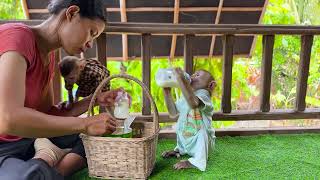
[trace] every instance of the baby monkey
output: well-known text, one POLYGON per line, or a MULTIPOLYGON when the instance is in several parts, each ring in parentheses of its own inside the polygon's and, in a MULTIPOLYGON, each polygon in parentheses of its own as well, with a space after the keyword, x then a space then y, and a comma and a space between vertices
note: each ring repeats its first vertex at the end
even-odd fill
POLYGON ((197 70, 191 77, 191 84, 187 81, 183 74, 183 72, 180 68, 176 68, 175 71, 183 96, 174 103, 171 93, 171 88, 164 88, 165 101, 170 115, 171 117, 175 117, 179 116, 176 127, 177 139, 177 144, 174 150, 163 152, 162 156, 163 158, 176 157, 187 154, 192 157, 187 160, 182 160, 174 165, 174 169, 181 169, 195 167, 202 171, 205 171, 207 160, 209 147, 213 147, 215 139, 214 131, 211 125, 213 112, 213 105, 211 99, 211 94, 216 84, 215 80, 209 72, 205 70, 197 70))
MULTIPOLYGON (((86 97, 92 94, 103 80, 105 78, 109 76, 110 74, 109 70, 104 66, 97 60, 93 59, 82 59, 75 56, 65 56, 59 64, 59 69, 61 74, 64 78, 65 83, 65 87, 68 92, 68 102, 64 105, 66 109, 71 109, 73 103, 78 101, 80 97, 86 97), (77 84, 78 86, 74 99, 72 91, 74 84, 77 84)), ((108 91, 110 85, 106 84, 101 91, 108 91)))

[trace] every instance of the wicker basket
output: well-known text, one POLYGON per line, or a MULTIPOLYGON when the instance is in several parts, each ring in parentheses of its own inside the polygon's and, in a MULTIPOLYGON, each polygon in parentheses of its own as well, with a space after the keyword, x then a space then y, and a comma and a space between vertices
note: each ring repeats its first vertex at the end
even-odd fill
POLYGON ((146 179, 151 173, 155 163, 155 156, 159 130, 158 119, 159 117, 157 109, 154 101, 145 85, 140 81, 134 77, 123 74, 111 76, 103 80, 98 87, 93 95, 88 112, 88 116, 93 115, 93 108, 97 95, 101 90, 104 84, 115 78, 120 78, 132 80, 139 84, 150 100, 153 111, 153 121, 149 122, 141 116, 136 118, 134 122, 131 126, 134 134, 134 138, 95 137, 82 134, 80 135, 84 145, 87 159, 89 172, 89 176, 98 178, 115 179, 146 179))

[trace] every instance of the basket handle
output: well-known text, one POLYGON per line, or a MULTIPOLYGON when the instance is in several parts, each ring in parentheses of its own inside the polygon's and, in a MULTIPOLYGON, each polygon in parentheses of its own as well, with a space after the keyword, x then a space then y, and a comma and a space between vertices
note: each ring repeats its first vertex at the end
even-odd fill
POLYGON ((94 115, 93 112, 93 108, 96 100, 97 94, 101 92, 105 84, 106 84, 112 80, 113 79, 118 78, 127 79, 131 80, 135 82, 141 86, 148 99, 149 99, 151 104, 151 108, 153 109, 153 121, 154 125, 153 127, 155 135, 158 132, 159 128, 159 123, 158 125, 159 119, 159 114, 155 103, 148 89, 143 82, 142 82, 138 79, 132 76, 125 74, 116 74, 118 75, 113 75, 104 79, 99 85, 95 91, 90 102, 88 110, 88 117, 90 117, 90 115, 94 115))

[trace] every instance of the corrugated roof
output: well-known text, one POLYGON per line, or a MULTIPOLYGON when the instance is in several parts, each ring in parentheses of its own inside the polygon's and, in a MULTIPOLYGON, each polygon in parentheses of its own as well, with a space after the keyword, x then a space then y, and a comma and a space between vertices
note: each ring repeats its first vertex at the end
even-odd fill
MULTIPOLYGON (((156 1, 150 0, 103 0, 107 10, 108 22, 129 22, 160 23, 167 23, 208 24, 259 24, 264 13, 268 0, 160 0, 156 1)), ((116 59, 130 59, 140 57, 141 49, 140 35, 134 34, 128 34, 124 35, 118 34, 111 34, 107 33, 107 53, 110 60, 110 56, 116 59)), ((163 34, 152 36, 152 56, 161 57, 172 57, 183 56, 183 37, 178 35, 163 34)), ((222 43, 220 35, 196 35, 194 39, 194 47, 193 51, 195 56, 218 56, 222 55, 222 43)), ((50 0, 23 0, 25 11, 29 19, 44 19, 49 16, 46 8, 50 0)), ((255 43, 255 38, 251 35, 243 35, 235 37, 234 51, 234 55, 246 56, 250 56, 255 43)), ((85 57, 95 57, 95 47, 86 53, 85 57)))

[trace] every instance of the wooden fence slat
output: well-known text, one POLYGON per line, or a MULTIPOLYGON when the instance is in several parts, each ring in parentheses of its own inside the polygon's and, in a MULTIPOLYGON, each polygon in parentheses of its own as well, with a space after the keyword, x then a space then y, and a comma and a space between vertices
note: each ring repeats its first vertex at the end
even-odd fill
MULTIPOLYGON (((128 60, 128 35, 126 34, 122 34, 122 56, 123 60, 128 60)), ((126 4, 126 0, 120 0, 119 3, 120 8, 120 12, 121 22, 127 22, 126 4)))
POLYGON ((313 36, 311 35, 305 35, 301 36, 301 44, 300 57, 300 61, 298 73, 299 73, 297 82, 296 93, 297 91, 296 98, 296 105, 295 107, 297 111, 304 111, 306 106, 305 98, 306 96, 307 88, 307 84, 309 72, 310 59, 312 46, 313 42, 313 36))
POLYGON ((97 57, 100 62, 107 67, 107 62, 106 64, 107 56, 107 46, 106 37, 106 33, 103 33, 97 38, 96 42, 97 40, 97 57))
MULTIPOLYGON (((97 43, 97 47, 96 51, 97 55, 97 59, 105 66, 107 67, 107 46, 106 37, 106 33, 101 33, 99 37, 98 37, 96 41, 97 43)), ((100 106, 99 110, 100 114, 101 112, 105 112, 105 108, 104 108, 100 106)))
POLYGON ((191 75, 193 72, 193 42, 194 35, 188 34, 184 36, 184 68, 187 73, 191 75))
POLYGON ((222 112, 226 113, 230 113, 231 111, 231 94, 232 74, 233 54, 234 35, 226 35, 224 36, 223 37, 223 78, 222 93, 221 108, 222 112))
POLYGON ((54 97, 54 104, 57 104, 62 101, 62 93, 61 80, 61 76, 60 71, 58 65, 59 61, 60 63, 61 55, 61 49, 59 49, 54 52, 55 60, 55 73, 53 81, 54 97))
MULTIPOLYGON (((143 83, 147 86, 147 88, 151 91, 151 49, 151 35, 149 34, 143 34, 141 37, 141 47, 142 65, 142 75, 143 73, 142 79, 143 83)), ((143 115, 147 115, 151 114, 151 104, 144 92, 143 94, 143 102, 142 113, 143 115)))
POLYGON ((261 76, 262 82, 260 90, 260 111, 265 112, 271 111, 270 110, 270 95, 271 83, 272 65, 273 51, 275 35, 266 35, 264 36, 263 37, 263 48, 261 72, 261 76))

